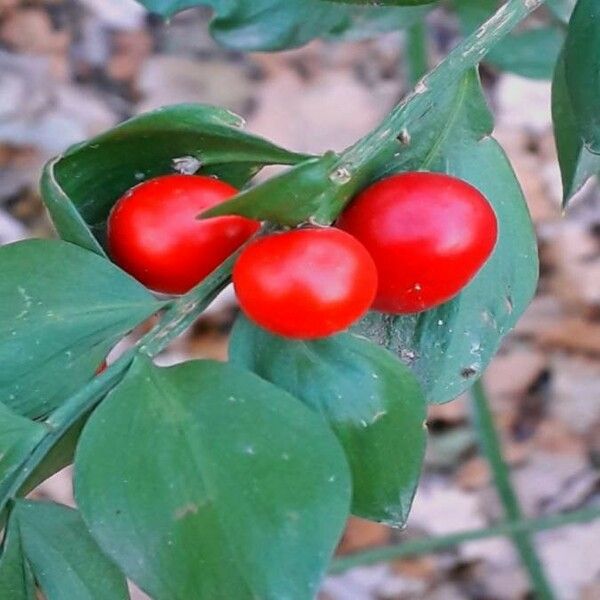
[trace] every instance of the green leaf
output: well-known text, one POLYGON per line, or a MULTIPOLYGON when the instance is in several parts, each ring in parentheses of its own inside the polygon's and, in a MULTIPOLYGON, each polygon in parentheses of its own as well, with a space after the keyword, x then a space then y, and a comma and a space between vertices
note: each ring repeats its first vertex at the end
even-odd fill
POLYGON ((455 86, 446 92, 445 102, 440 102, 435 113, 429 113, 410 134, 413 141, 393 164, 387 165, 380 175, 407 170, 426 170, 446 172, 469 182, 479 189, 494 207, 499 222, 499 239, 493 255, 475 278, 458 297, 434 310, 411 316, 398 316, 370 313, 356 330, 396 353, 410 366, 422 385, 429 402, 438 403, 449 401, 464 391, 480 376, 498 348, 503 336, 512 328, 529 303, 535 291, 538 274, 536 240, 528 211, 520 188, 509 162, 499 145, 490 135, 493 124, 475 71, 469 73, 455 86))
MULTIPOLYGON (((564 34, 561 28, 555 25, 533 28, 517 33, 513 33, 502 40, 490 51, 486 58, 486 62, 503 71, 512 72, 525 77, 540 79, 551 79, 564 39, 564 34)), ((497 10, 498 4, 497 0, 454 0, 459 17, 463 36, 471 33, 497 10)))
POLYGON ((568 23, 571 15, 576 4, 577 0, 546 0, 547 7, 551 10, 553 14, 563 22, 568 23))
POLYGON ((565 74, 564 59, 562 55, 558 61, 553 82, 552 93, 552 109, 555 138, 563 185, 563 206, 566 207, 570 199, 577 193, 590 177, 600 173, 600 155, 594 154, 587 149, 577 127, 576 117, 569 92, 565 74))
POLYGON ((190 362, 162 370, 146 361, 136 360, 127 375, 94 412, 84 430, 76 454, 76 496, 83 515, 97 541, 132 580, 153 597, 161 600, 233 598, 244 599, 312 599, 347 518, 350 498, 349 472, 342 450, 323 420, 292 396, 248 372, 213 361, 190 362))
POLYGON ((596 0, 578 0, 576 7, 571 18, 564 51, 565 69, 565 76, 577 125, 581 136, 590 151, 600 154, 600 3, 596 0))
POLYGON ((367 182, 359 177, 348 178, 335 167, 339 157, 333 153, 328 153, 320 158, 306 161, 283 173, 245 191, 228 201, 216 206, 200 215, 205 218, 230 214, 236 214, 260 220, 267 220, 285 226, 293 226, 308 221, 326 224, 330 222, 329 214, 336 211, 331 206, 341 206, 367 182), (327 213, 321 217, 323 211, 327 213))
POLYGON ((35 586, 31 569, 23 554, 18 522, 16 516, 11 516, 6 531, 2 547, 2 554, 0 558, 0 598, 8 600, 36 600, 35 586))
POLYGON ((29 455, 44 436, 46 431, 43 425, 30 420, 17 414, 0 402, 0 485, 8 480, 25 458, 29 455))
POLYGON ((0 400, 19 414, 34 418, 46 415, 93 377, 96 370, 111 348, 129 331, 163 306, 143 287, 112 264, 97 255, 65 242, 44 240, 31 240, 0 247, 0 296, 3 300, 0 306, 0 400))
POLYGON ((547 26, 534 28, 509 36, 495 48, 491 51, 488 60, 490 64, 500 70, 514 73, 521 76, 536 79, 551 79, 559 55, 565 38, 563 31, 557 27, 547 26))
POLYGON ((338 35, 351 30, 356 31, 359 22, 370 21, 371 31, 389 30, 391 25, 408 26, 426 13, 427 6, 436 0, 386 0, 377 3, 388 8, 372 7, 373 2, 353 1, 346 5, 320 0, 138 0, 148 9, 165 17, 171 16, 177 12, 193 6, 208 6, 214 9, 215 15, 210 25, 211 34, 220 43, 234 49, 248 51, 254 50, 271 51, 298 47, 316 38, 331 35, 338 35), (381 19, 384 10, 389 21, 381 19))
POLYGON ((367 340, 348 334, 308 342, 291 340, 271 335, 240 315, 235 326, 230 343, 230 358, 232 362, 257 374, 300 399, 329 422, 343 447, 351 468, 353 483, 352 512, 358 516, 399 526, 406 522, 420 474, 425 448, 425 400, 416 380, 409 370, 390 353, 367 340))
MULTIPOLYGON (((43 460, 31 473, 21 488, 19 494, 24 496, 43 482, 64 468, 72 464, 76 446, 82 430, 90 414, 86 414, 70 428, 52 448, 48 451, 43 460)), ((3 491, 0 487, 0 498, 3 491)))
POLYGON ((124 600, 129 598, 125 578, 101 551, 90 535, 77 511, 54 503, 21 500, 16 503, 11 519, 17 518, 23 551, 47 600, 124 600))
MULTIPOLYGON (((420 6, 437 2, 439 0, 376 0, 377 6, 420 6)), ((323 2, 330 2, 343 4, 366 5, 373 5, 373 0, 319 0, 323 2)))
POLYGON ((156 13, 165 17, 169 17, 181 11, 198 5, 199 4, 198 0, 138 0, 150 11, 156 13))
POLYGON ((335 29, 325 35, 327 39, 356 41, 374 38, 385 33, 401 31, 408 28, 423 20, 431 9, 432 5, 398 8, 397 6, 370 6, 364 5, 345 7, 347 18, 335 29))
POLYGON ((47 165, 42 178, 42 196, 61 238, 103 255, 106 220, 113 205, 127 190, 144 180, 175 172, 175 159, 195 160, 201 166, 200 173, 216 175, 239 187, 243 185, 266 164, 293 164, 307 158, 278 147, 263 139, 244 132, 241 128, 243 119, 224 109, 204 105, 184 104, 161 109, 138 116, 99 136, 74 147, 47 165))

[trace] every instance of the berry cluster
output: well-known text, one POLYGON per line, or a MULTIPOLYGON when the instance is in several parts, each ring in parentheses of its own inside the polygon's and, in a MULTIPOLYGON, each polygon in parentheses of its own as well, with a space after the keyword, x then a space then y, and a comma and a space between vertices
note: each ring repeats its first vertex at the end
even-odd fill
POLYGON ((381 179, 357 196, 332 227, 303 227, 251 239, 261 224, 238 215, 199 219, 199 214, 237 194, 235 187, 211 177, 191 175, 169 175, 145 182, 129 190, 115 205, 108 219, 108 244, 111 257, 122 268, 151 289, 168 294, 183 294, 199 283, 246 242, 233 270, 233 282, 242 309, 252 321, 273 333, 294 339, 313 339, 335 334, 348 328, 370 309, 396 314, 410 314, 432 309, 456 296, 478 272, 495 248, 498 233, 496 215, 484 195, 466 182, 444 174, 425 172, 409 172, 381 179))

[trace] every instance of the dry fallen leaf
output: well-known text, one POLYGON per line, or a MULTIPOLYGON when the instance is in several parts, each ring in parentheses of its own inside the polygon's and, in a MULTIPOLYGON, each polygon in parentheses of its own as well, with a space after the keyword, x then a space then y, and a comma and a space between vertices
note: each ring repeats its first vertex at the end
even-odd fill
POLYGON ((456 475, 456 483, 462 488, 467 491, 475 491, 487 485, 490 481, 490 470, 488 462, 483 457, 475 457, 461 464, 456 475))
POLYGON ((543 353, 530 347, 523 346, 519 348, 502 353, 496 356, 485 373, 484 380, 490 394, 495 398, 503 396, 523 396, 546 368, 548 357, 543 353))
POLYGON ((541 331, 538 336, 539 343, 543 346, 552 349, 559 349, 571 352, 587 354, 600 358, 600 323, 595 322, 579 317, 567 317, 562 319, 550 327, 541 331))
POLYGON ((343 536, 337 551, 340 554, 348 554, 376 546, 388 544, 391 539, 391 530, 387 526, 351 516, 348 522, 343 536))

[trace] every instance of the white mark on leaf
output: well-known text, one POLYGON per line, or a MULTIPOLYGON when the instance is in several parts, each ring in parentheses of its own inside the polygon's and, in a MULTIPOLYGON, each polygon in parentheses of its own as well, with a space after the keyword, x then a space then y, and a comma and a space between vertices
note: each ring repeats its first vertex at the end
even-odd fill
POLYGON ((191 514, 197 514, 199 508, 197 504, 191 502, 179 508, 175 512, 175 519, 180 520, 191 514))

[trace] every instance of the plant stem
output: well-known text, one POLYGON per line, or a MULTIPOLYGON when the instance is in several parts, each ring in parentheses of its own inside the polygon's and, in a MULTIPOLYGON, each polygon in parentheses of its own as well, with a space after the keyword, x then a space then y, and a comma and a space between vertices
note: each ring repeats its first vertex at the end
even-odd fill
POLYGON ((340 180, 339 173, 343 174, 334 201, 331 197, 313 215, 313 222, 321 224, 329 224, 333 222, 356 193, 370 182, 380 165, 393 161, 400 151, 410 143, 414 125, 436 106, 446 89, 450 88, 467 72, 475 67, 499 40, 500 40, 546 0, 508 0, 493 16, 457 46, 431 71, 419 80, 413 91, 404 98, 374 130, 340 154, 331 166, 329 173, 329 180, 340 180))
POLYGON ((178 299, 167 311, 159 324, 138 342, 138 351, 150 357, 156 356, 160 352, 174 339, 189 327, 196 319, 210 304, 225 287, 229 284, 233 267, 239 255, 239 251, 227 259, 221 266, 210 275, 198 286, 189 293, 178 299))
POLYGON ((427 29, 424 21, 421 21, 409 28, 406 35, 405 48, 405 53, 407 69, 407 77, 408 83, 411 88, 415 86, 420 79, 427 73, 428 69, 427 29))
POLYGON ((159 353, 197 318, 229 282, 233 266, 240 250, 229 258, 200 284, 171 304, 158 324, 149 332, 139 340, 135 347, 130 349, 104 371, 52 413, 44 423, 49 431, 11 479, 5 482, 0 488, 0 513, 4 510, 9 500, 17 495, 32 473, 73 424, 96 406, 104 397, 122 378, 137 354, 141 353, 151 357, 159 353))
MULTIPOLYGON (((138 352, 154 356, 164 348, 196 318, 228 282, 234 260, 233 256, 222 265, 205 281, 170 306, 160 323, 133 348, 81 390, 65 402, 47 421, 48 433, 11 479, 0 488, 0 511, 5 507, 9 499, 17 494, 31 473, 43 460, 46 455, 76 421, 96 406, 124 374, 138 352)), ((392 111, 379 127, 341 155, 336 168, 342 167, 353 174, 367 166, 373 159, 394 146, 401 131, 406 130, 409 139, 408 128, 435 105, 430 87, 438 87, 442 89, 451 84, 456 77, 476 65, 495 43, 509 32, 545 0, 510 0, 477 31, 456 48, 439 66, 421 80, 414 92, 392 111)))
MULTIPOLYGON (((157 325, 119 358, 51 414, 44 424, 49 431, 34 450, 10 479, 0 486, 0 515, 10 499, 18 495, 35 469, 40 465, 46 456, 76 422, 93 409, 113 387, 118 384, 137 355, 143 354, 149 357, 156 356, 193 323, 196 319, 229 283, 234 265, 244 246, 227 259, 207 277, 189 292, 170 304, 157 325)), ((252 239, 276 230, 275 226, 266 223, 252 239)))
POLYGON ((278 230, 278 226, 267 223, 249 240, 228 258, 216 269, 188 293, 182 296, 170 305, 160 322, 136 343, 136 351, 149 357, 154 357, 170 344, 169 343, 186 330, 211 303, 226 286, 230 283, 234 265, 245 247, 255 239, 274 232, 278 230))
MULTIPOLYGON (((510 480, 509 468, 503 458, 500 439, 496 430, 486 391, 480 379, 474 385, 471 392, 474 422, 479 435, 480 444, 482 451, 490 465, 496 489, 500 497, 507 519, 512 522, 522 520, 523 515, 519 501, 510 480)), ((551 600, 555 597, 533 543, 527 532, 518 532, 511 534, 512 540, 528 573, 529 577, 537 598, 544 600, 551 600)))
POLYGON ((509 536, 519 533, 531 533, 549 530, 573 524, 589 522, 600 517, 600 505, 562 514, 527 520, 518 520, 504 523, 483 529, 468 530, 438 537, 413 540, 399 544, 366 551, 335 559, 330 568, 330 573, 338 574, 359 566, 369 565, 405 557, 425 554, 450 548, 466 542, 489 538, 509 536))
POLYGON ((0 489, 0 513, 1 515, 10 499, 16 497, 35 469, 39 466, 46 456, 73 424, 95 406, 120 380, 127 370, 135 355, 135 349, 130 349, 103 372, 94 378, 87 385, 72 396, 43 423, 48 429, 45 436, 10 479, 4 481, 0 489))
POLYGON ((395 143, 401 133, 403 143, 409 143, 411 126, 436 106, 434 90, 442 90, 451 86, 459 76, 477 65, 495 44, 506 35, 534 10, 546 0, 509 0, 487 21, 450 52, 442 62, 419 81, 414 90, 397 106, 391 112, 378 127, 341 155, 337 168, 343 167, 353 174, 370 164, 375 158, 389 151, 390 141, 395 143))

